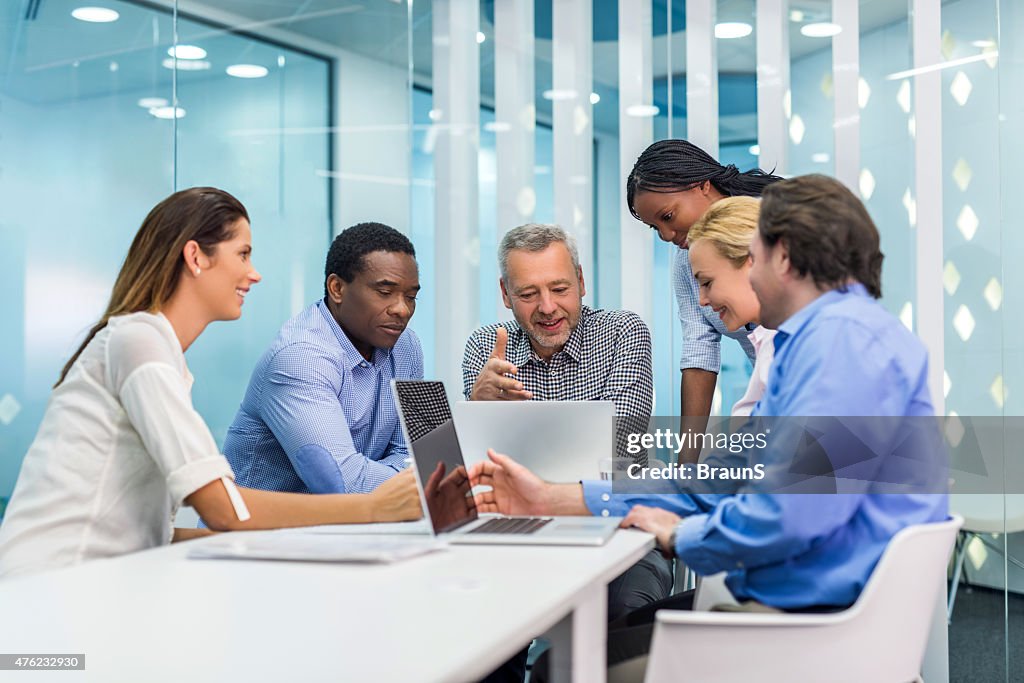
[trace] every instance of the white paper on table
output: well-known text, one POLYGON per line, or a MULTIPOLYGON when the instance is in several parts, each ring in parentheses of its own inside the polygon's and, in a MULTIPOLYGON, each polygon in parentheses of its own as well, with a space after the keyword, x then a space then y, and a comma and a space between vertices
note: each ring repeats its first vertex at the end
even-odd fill
POLYGON ((395 537, 386 538, 348 537, 339 535, 293 534, 245 532, 220 535, 194 544, 187 555, 191 559, 288 560, 293 561, 371 563, 388 563, 403 560, 445 548, 447 544, 432 537, 427 538, 395 537))
POLYGON ((278 533, 297 534, 325 534, 348 535, 426 535, 431 533, 431 527, 427 521, 422 519, 417 521, 388 523, 347 524, 326 525, 295 527, 278 530, 278 533))

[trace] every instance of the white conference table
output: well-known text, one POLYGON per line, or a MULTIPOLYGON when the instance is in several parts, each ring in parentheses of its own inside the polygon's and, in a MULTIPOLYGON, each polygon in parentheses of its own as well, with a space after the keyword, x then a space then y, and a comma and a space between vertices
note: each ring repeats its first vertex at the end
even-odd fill
POLYGON ((621 530, 603 547, 503 546, 459 546, 388 565, 187 559, 189 545, 209 541, 202 539, 43 574, 0 581, 0 653, 85 654, 85 671, 0 671, 0 681, 173 681, 180 683, 199 681, 467 681, 480 679, 545 631, 552 642, 552 673, 555 680, 594 683, 605 681, 606 585, 654 546, 651 534, 621 530))

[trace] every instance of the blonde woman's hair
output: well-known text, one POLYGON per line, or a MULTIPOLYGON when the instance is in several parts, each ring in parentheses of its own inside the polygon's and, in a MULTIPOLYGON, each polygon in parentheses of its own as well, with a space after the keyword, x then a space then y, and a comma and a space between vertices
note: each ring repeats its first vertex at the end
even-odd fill
POLYGON ((748 259, 751 240, 757 229, 760 205, 760 200, 747 196, 736 196, 725 198, 714 203, 693 226, 688 233, 688 241, 691 248, 699 240, 709 240, 720 254, 738 268, 742 267, 748 259))

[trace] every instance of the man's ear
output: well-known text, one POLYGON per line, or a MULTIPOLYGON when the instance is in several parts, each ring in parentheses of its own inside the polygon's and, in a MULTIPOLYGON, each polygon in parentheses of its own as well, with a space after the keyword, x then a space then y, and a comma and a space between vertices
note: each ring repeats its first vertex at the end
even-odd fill
POLYGON ((772 260, 777 273, 781 276, 787 276, 795 279, 799 275, 793 271, 792 264, 789 257, 788 248, 784 240, 779 240, 772 250, 772 260))
POLYGON ((340 305, 343 301, 347 284, 342 278, 337 275, 332 273, 327 277, 326 284, 328 299, 336 305, 340 305))
POLYGON ((580 298, 584 297, 586 294, 586 289, 585 282, 583 274, 582 267, 578 265, 578 272, 577 272, 580 290, 580 298))
POLYGON ((511 300, 507 291, 505 283, 503 278, 499 277, 499 285, 504 305, 508 309, 512 310, 512 305, 511 300))

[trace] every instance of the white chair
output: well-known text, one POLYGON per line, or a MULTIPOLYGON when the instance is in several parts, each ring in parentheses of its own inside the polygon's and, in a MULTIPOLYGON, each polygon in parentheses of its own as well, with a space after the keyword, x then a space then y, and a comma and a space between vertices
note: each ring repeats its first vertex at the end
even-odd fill
POLYGON ((795 681, 826 681, 833 683, 906 683, 920 679, 919 674, 939 591, 944 591, 947 564, 962 517, 956 516, 945 522, 906 527, 893 537, 854 606, 835 614, 782 614, 658 611, 645 683, 719 682, 754 681, 761 683, 791 683, 795 681))

